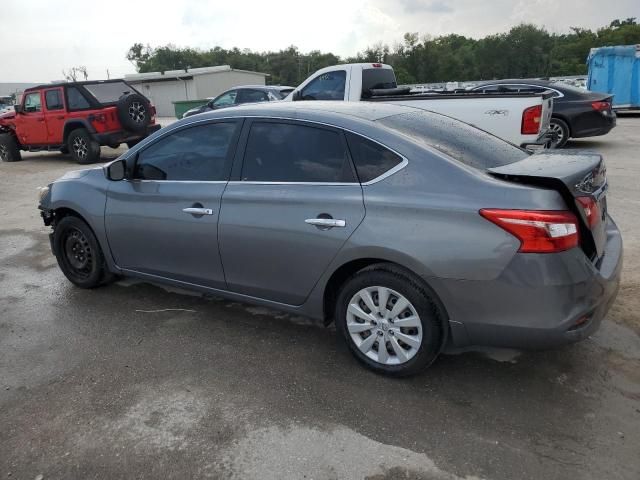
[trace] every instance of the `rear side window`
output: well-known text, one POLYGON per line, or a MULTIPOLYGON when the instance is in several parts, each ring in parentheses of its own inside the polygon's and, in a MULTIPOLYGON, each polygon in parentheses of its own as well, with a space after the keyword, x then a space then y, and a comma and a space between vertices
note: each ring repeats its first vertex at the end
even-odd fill
POLYGON ((235 123, 219 123, 202 125, 184 129, 169 134, 139 153, 133 178, 147 180, 190 181, 220 181, 227 180, 229 168, 230 148, 237 127, 235 123))
POLYGON ((379 120, 379 123, 408 137, 416 142, 440 151, 460 162, 472 167, 483 170, 516 162, 525 158, 530 154, 516 146, 490 134, 465 123, 443 115, 425 111, 420 111, 386 117, 379 120))
POLYGON ((121 96, 130 93, 136 93, 132 87, 126 83, 121 81, 114 82, 110 82, 91 84, 85 84, 84 86, 101 104, 113 103, 117 102, 121 96))
POLYGON ((262 102, 269 101, 268 95, 265 91, 255 90, 241 90, 239 94, 237 103, 249 103, 262 102))
POLYGON ((67 94, 68 106, 69 110, 79 110, 86 109, 90 108, 90 104, 82 94, 76 87, 67 87, 67 94))
POLYGON ((377 68, 370 68, 362 70, 362 89, 363 93, 367 93, 371 89, 385 89, 396 88, 397 86, 395 75, 393 69, 377 68))
POLYGON ((49 90, 45 92, 45 96, 46 106, 47 110, 59 110, 64 108, 62 100, 61 91, 58 89, 54 90, 49 90))
POLYGON ((335 131, 316 127, 272 122, 256 122, 251 127, 243 162, 242 181, 295 182, 356 182, 342 135, 335 131))
POLYGON ((349 147, 356 169, 359 179, 361 183, 366 183, 384 174, 402 162, 402 158, 381 145, 353 133, 346 132, 346 135, 349 147))
POLYGON ((340 70, 325 73, 320 75, 314 79, 302 90, 301 94, 303 100, 344 100, 346 77, 346 71, 340 70))

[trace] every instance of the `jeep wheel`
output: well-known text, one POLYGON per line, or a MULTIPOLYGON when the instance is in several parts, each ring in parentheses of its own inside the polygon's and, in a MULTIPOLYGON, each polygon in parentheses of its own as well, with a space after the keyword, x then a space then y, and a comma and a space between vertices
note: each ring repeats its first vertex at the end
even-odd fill
POLYGON ((100 144, 91 138, 88 132, 83 127, 70 132, 67 143, 69 151, 74 159, 81 164, 88 164, 98 162, 100 158, 100 144))
POLYGON ((13 135, 6 133, 0 135, 0 160, 4 162, 12 162, 21 160, 21 156, 20 151, 13 135))
POLYGON ((119 98, 117 105, 117 110, 118 118, 122 126, 127 130, 137 133, 141 133, 145 131, 151 120, 151 107, 149 101, 141 95, 136 93, 129 93, 119 98))

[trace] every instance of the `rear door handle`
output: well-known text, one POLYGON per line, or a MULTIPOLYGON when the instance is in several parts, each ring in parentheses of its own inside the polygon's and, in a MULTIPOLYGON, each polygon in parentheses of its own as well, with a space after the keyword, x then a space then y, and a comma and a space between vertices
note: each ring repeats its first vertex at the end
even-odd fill
POLYGON ((182 209, 183 212, 194 215, 213 215, 213 210, 208 208, 204 208, 188 207, 190 208, 186 208, 182 209))
POLYGON ((307 220, 306 218, 305 223, 313 225, 320 227, 331 228, 336 227, 340 227, 342 228, 346 226, 346 221, 341 219, 323 218, 312 218, 307 220))

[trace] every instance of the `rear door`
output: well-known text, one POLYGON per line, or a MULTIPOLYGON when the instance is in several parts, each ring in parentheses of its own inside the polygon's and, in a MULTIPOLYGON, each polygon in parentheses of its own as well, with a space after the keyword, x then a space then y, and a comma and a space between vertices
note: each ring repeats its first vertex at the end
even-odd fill
POLYGON ((65 119, 65 109, 63 92, 62 87, 58 87, 44 90, 45 107, 44 110, 45 121, 47 130, 47 143, 52 144, 62 144, 63 140, 63 134, 65 119))
POLYGON ((218 248, 217 226, 221 197, 227 182, 240 127, 240 121, 220 121, 187 126, 164 135, 138 153, 131 178, 120 182, 112 182, 107 195, 105 222, 109 245, 116 264, 126 270, 214 288, 226 288, 218 248))
POLYGON ((298 305, 303 303, 326 268, 365 216, 362 189, 356 178, 342 131, 310 123, 279 120, 256 120, 246 122, 241 142, 245 145, 235 163, 233 176, 223 196, 219 226, 220 249, 228 287, 232 291, 287 304, 298 305))

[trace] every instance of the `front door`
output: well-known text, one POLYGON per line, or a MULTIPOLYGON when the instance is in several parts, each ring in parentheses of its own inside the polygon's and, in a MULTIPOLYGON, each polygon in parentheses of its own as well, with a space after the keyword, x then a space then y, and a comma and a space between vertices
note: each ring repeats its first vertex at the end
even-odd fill
POLYGON ((42 105, 41 91, 35 91, 24 94, 23 109, 16 119, 19 126, 17 130, 22 144, 31 146, 36 145, 43 145, 47 143, 47 130, 42 105))
POLYGON ((219 228, 220 250, 229 289, 235 292, 292 305, 299 305, 303 303, 322 274, 364 217, 364 210, 362 189, 355 176, 347 150, 344 135, 341 131, 301 122, 255 120, 246 124, 244 133, 249 135, 244 150, 242 168, 237 181, 230 181, 223 195, 219 228))
POLYGON ((112 183, 108 191, 105 221, 109 245, 116 265, 126 270, 213 288, 225 288, 225 281, 219 254, 217 227, 221 197, 226 185, 240 125, 239 121, 221 121, 186 127, 163 136, 139 152, 132 169, 131 179, 112 183))

